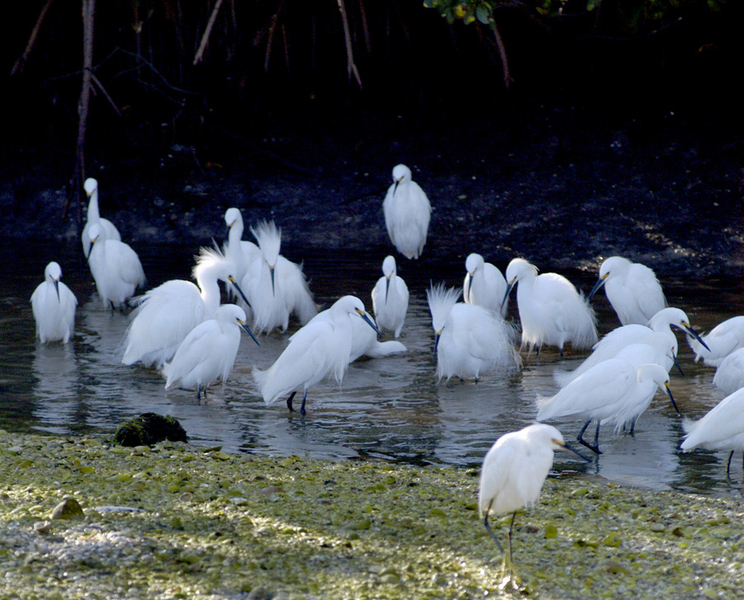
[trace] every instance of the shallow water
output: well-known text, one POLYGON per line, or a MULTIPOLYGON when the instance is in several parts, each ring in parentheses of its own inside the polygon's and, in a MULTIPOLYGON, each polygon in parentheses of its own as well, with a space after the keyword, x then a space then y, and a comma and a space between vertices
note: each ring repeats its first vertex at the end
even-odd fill
MULTIPOLYGON (((289 412, 282 401, 266 407, 252 383, 251 367, 267 368, 282 351, 291 332, 260 337, 260 348, 244 335, 233 374, 224 387, 215 386, 207 400, 198 401, 193 390, 164 390, 164 381, 156 371, 121 365, 122 341, 128 322, 127 314, 103 310, 77 244, 66 247, 3 248, 3 256, 9 257, 0 268, 5 284, 0 295, 0 344, 3 368, 0 377, 0 427, 12 431, 38 431, 63 435, 86 432, 112 433, 120 422, 147 411, 178 417, 194 444, 223 447, 227 451, 282 455, 296 454, 335 459, 372 457, 401 462, 477 466, 496 437, 534 421, 536 397, 556 393, 555 371, 575 368, 585 355, 568 352, 564 360, 552 349, 526 358, 522 374, 505 380, 485 374, 479 382, 436 382, 431 324, 424 291, 431 281, 461 286, 465 257, 454 257, 446 266, 426 258, 398 265, 411 290, 411 303, 401 339, 409 352, 380 359, 363 359, 352 364, 341 387, 328 380, 309 390, 307 416, 289 412), (36 341, 29 297, 42 278, 45 264, 53 258, 62 264, 64 281, 72 288, 79 300, 74 343, 43 346, 36 341)), ((683 455, 676 450, 682 435, 681 419, 664 396, 660 392, 639 421, 634 435, 614 436, 609 428, 600 432, 601 457, 585 465, 562 453, 555 459, 558 471, 593 473, 617 483, 658 490, 674 489, 711 495, 741 496, 741 484, 726 482, 725 465, 728 453, 699 451, 683 455)), ((363 253, 307 253, 288 248, 289 259, 302 260, 318 302, 326 306, 345 293, 357 294, 371 311, 370 290, 381 273, 381 256, 363 253)), ((684 309, 698 331, 705 331, 731 316, 744 313, 738 283, 718 281, 687 282, 662 280, 670 304, 684 309)), ((681 334, 679 360, 686 374, 672 373, 672 390, 682 413, 698 419, 724 396, 711 385, 713 369, 697 363, 681 334)), ((151 287, 171 278, 188 278, 195 248, 138 248, 151 287)), ((616 325, 615 317, 602 293, 594 301, 602 334, 616 325)), ((574 438, 583 424, 580 419, 563 418, 555 422, 568 441, 574 438)), ((592 287, 596 274, 578 272, 566 273, 585 293, 592 287)), ((742 481, 741 457, 736 456, 732 469, 733 479, 742 481)))

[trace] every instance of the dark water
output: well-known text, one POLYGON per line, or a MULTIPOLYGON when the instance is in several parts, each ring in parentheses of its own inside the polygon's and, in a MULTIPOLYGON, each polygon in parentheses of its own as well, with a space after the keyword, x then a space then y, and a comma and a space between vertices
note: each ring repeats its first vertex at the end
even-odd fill
MULTIPOLYGON (((430 281, 462 285, 465 257, 454 257, 446 266, 427 259, 399 264, 399 272, 411 288, 411 303, 401 339, 409 352, 381 359, 363 359, 351 365, 341 388, 327 380, 309 391, 307 417, 289 413, 282 402, 266 407, 254 387, 250 369, 269 366, 286 345, 288 334, 263 335, 259 349, 244 335, 234 372, 224 388, 216 385, 207 401, 198 402, 193 391, 164 389, 164 381, 156 371, 121 365, 121 344, 128 321, 126 314, 102 310, 77 243, 61 249, 34 243, 33 248, 3 247, 3 287, 0 293, 0 427, 10 431, 33 431, 64 435, 87 432, 110 433, 124 420, 150 410, 178 418, 195 444, 220 445, 227 451, 282 455, 294 454, 337 459, 373 457, 402 462, 479 466, 486 451, 498 436, 532 422, 536 413, 535 398, 557 392, 553 372, 576 367, 584 355, 569 353, 564 360, 551 350, 527 359, 523 373, 507 381, 484 376, 478 384, 455 382, 446 385, 436 382, 431 324, 424 293, 430 281), (74 343, 43 346, 36 341, 29 298, 50 259, 59 261, 63 269, 63 279, 77 295, 79 302, 74 343)), ((597 474, 613 482, 657 490, 674 489, 713 495, 741 496, 741 485, 725 481, 725 452, 678 453, 682 433, 681 420, 660 392, 637 424, 635 435, 615 437, 609 429, 600 433, 601 457, 586 466, 562 455, 556 458, 557 469, 597 474)), ((371 311, 370 291, 380 274, 382 256, 360 253, 307 253, 285 250, 289 258, 303 261, 317 300, 326 306, 345 293, 356 293, 371 311)), ((670 304, 684 309, 699 332, 708 330, 724 319, 743 313, 741 290, 729 281, 662 281, 670 304)), ((693 354, 680 334, 680 360, 686 375, 672 374, 672 390, 682 413, 697 419, 724 397, 712 384, 713 369, 692 362, 693 354)), ((152 287, 170 278, 188 278, 195 248, 137 248, 152 287)), ((602 293, 595 302, 602 334, 617 324, 602 293)), ((594 282, 595 272, 565 273, 586 293, 594 282)), ((575 437, 583 422, 567 418, 555 423, 569 440, 575 437)), ((734 459, 733 479, 742 480, 741 459, 734 459)))

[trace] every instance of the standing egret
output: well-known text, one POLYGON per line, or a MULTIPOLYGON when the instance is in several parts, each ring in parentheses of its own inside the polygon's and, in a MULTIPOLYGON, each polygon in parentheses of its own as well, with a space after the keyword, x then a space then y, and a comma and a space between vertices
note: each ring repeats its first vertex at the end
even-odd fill
POLYGON ((635 324, 645 325, 655 314, 667 306, 666 299, 661 286, 653 270, 642 264, 633 262, 620 256, 614 256, 605 260, 600 267, 598 280, 586 299, 590 301, 594 294, 603 286, 607 297, 622 325, 635 324))
MULTIPOLYGON (((241 282, 253 261, 261 257, 261 252, 255 243, 241 239, 244 231, 244 224, 241 212, 238 208, 227 208, 225 215, 225 222, 228 229, 228 239, 223 245, 223 253, 226 259, 233 263, 233 275, 236 281, 241 282)), ((236 296, 240 299, 239 295, 231 287, 231 295, 236 296)), ((250 308, 245 304, 244 309, 250 308)))
POLYGON ((739 389, 724 399, 698 421, 685 420, 683 424, 686 434, 680 448, 683 452, 688 452, 696 447, 700 447, 711 450, 730 450, 726 471, 728 476, 734 451, 744 449, 744 389, 739 389))
POLYGON ((512 288, 518 283, 517 300, 519 315, 522 328, 522 346, 527 345, 530 350, 536 345, 539 352, 543 344, 557 346, 562 356, 564 344, 569 341, 574 348, 588 348, 597 342, 596 318, 591 308, 568 279, 555 273, 538 274, 537 268, 522 258, 514 258, 508 265, 506 271, 507 288, 503 301, 507 299, 512 288))
POLYGON ((565 443, 562 435, 555 427, 544 424, 532 424, 518 431, 508 433, 498 438, 485 456, 481 470, 478 501, 479 511, 486 529, 504 556, 503 574, 507 566, 510 572, 507 581, 511 582, 513 578, 519 581, 513 566, 512 555, 512 531, 517 511, 525 507, 532 507, 537 503, 545 480, 553 463, 554 450, 568 450, 580 455, 565 443), (508 544, 508 555, 504 550, 490 526, 488 520, 491 513, 496 514, 512 513, 507 536, 508 544))
POLYGON ((84 183, 84 188, 89 201, 86 217, 86 223, 83 229, 81 240, 85 257, 88 258, 90 250, 90 241, 89 230, 93 225, 98 224, 104 232, 106 238, 112 240, 121 241, 120 233, 113 223, 107 219, 100 217, 98 197, 98 183, 96 179, 92 178, 87 178, 84 183))
POLYGON ((507 282, 499 269, 490 263, 486 263, 480 254, 472 253, 467 258, 465 264, 467 273, 464 280, 463 293, 464 302, 468 304, 479 305, 492 310, 497 314, 505 316, 508 309, 507 282))
POLYGON ((353 319, 362 317, 371 327, 376 328, 365 311, 361 300, 353 296, 344 296, 335 302, 329 310, 327 318, 312 320, 291 337, 287 346, 271 367, 265 370, 253 369, 253 376, 260 389, 260 393, 267 404, 272 404, 281 397, 288 395, 287 404, 289 410, 293 411, 292 401, 298 389, 303 389, 303 399, 300 411, 304 416, 308 388, 325 378, 332 375, 340 385, 348 367, 352 345, 353 319))
POLYGON ((445 377, 447 381, 454 375, 461 379, 474 378, 477 383, 481 371, 496 370, 502 373, 511 373, 521 368, 521 359, 511 343, 511 334, 510 325, 487 309, 479 306, 456 302, 461 292, 457 289, 447 289, 441 283, 426 291, 432 319, 432 323, 435 334, 435 350, 437 357, 437 375, 440 380, 445 377))
POLYGON ((738 348, 724 358, 717 367, 712 384, 727 394, 730 394, 744 386, 744 348, 738 348))
POLYGON ((201 398, 202 390, 206 399, 208 387, 219 377, 224 383, 232 371, 240 343, 240 326, 253 336, 246 323, 246 315, 242 308, 233 304, 226 304, 219 307, 214 318, 203 321, 191 330, 176 351, 171 362, 165 364, 162 371, 167 380, 165 387, 166 391, 175 386, 191 389, 197 386, 197 398, 201 398))
POLYGON ((112 308, 122 307, 128 299, 132 297, 136 289, 143 286, 146 281, 145 275, 139 258, 135 251, 127 244, 113 239, 107 239, 104 229, 98 224, 94 224, 88 230, 90 249, 88 256, 88 263, 95 282, 98 293, 105 307, 110 304, 112 308))
POLYGON ((736 316, 722 322, 708 333, 702 335, 700 339, 688 337, 688 342, 696 355, 695 359, 697 363, 702 357, 704 364, 710 366, 717 367, 725 357, 735 350, 744 346, 744 316, 736 316))
POLYGON ((372 303, 377 325, 381 330, 394 332, 395 339, 399 337, 405 320, 409 299, 409 290, 404 280, 397 275, 395 257, 387 256, 384 260, 382 266, 383 276, 376 283, 371 293, 372 303))
POLYGON ((60 265, 56 262, 50 262, 45 269, 45 281, 37 286, 30 299, 33 313, 36 324, 36 332, 42 344, 59 340, 64 344, 68 343, 73 334, 77 299, 68 286, 61 282, 62 271, 60 265))
POLYGON ((400 164, 393 168, 392 174, 394 183, 390 186, 383 202, 383 209, 386 227, 391 241, 398 251, 408 259, 418 259, 421 254, 426 243, 431 213, 431 207, 428 197, 419 185, 413 181, 411 171, 407 166, 400 164))

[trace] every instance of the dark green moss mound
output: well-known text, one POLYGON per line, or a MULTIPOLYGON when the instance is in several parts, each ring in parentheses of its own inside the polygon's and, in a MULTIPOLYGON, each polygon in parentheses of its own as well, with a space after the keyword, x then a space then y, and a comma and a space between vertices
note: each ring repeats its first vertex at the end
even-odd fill
POLYGON ((145 413, 124 423, 118 427, 114 437, 114 443, 123 446, 150 446, 165 440, 176 442, 188 442, 187 434, 177 419, 169 416, 164 416, 154 413, 145 413))

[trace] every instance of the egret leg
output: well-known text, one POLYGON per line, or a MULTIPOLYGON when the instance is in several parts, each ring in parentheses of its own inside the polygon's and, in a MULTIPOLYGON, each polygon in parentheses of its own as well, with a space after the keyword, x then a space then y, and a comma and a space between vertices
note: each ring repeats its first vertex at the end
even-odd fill
POLYGON ((516 516, 516 510, 512 515, 507 536, 508 544, 508 554, 505 553, 504 558, 503 576, 502 577, 501 588, 504 589, 509 586, 519 589, 521 582, 519 577, 514 568, 512 557, 512 537, 513 527, 516 516), (506 570, 508 567, 508 573, 506 570))
POLYGON ((636 417, 632 420, 629 432, 630 435, 634 435, 634 430, 637 419, 637 417, 636 417))
POLYGON ((598 438, 600 423, 601 423, 598 419, 595 433, 594 444, 593 446, 588 442, 583 439, 583 435, 591 422, 592 419, 589 419, 582 428, 577 437, 577 441, 597 454, 602 454, 598 447, 598 438))
POLYGON ((286 402, 288 408, 290 412, 294 412, 292 402, 296 394, 296 390, 291 393, 286 402))
POLYGON ((303 398, 300 411, 303 416, 307 414, 305 408, 307 393, 307 389, 304 390, 303 398))
POLYGON ((734 452, 733 449, 728 456, 726 473, 727 479, 730 479, 730 468, 734 452))
POLYGON ((201 384, 198 384, 197 389, 197 400, 200 400, 201 398, 201 384))
POLYGON ((504 553, 504 550, 491 528, 488 519, 491 504, 489 503, 484 520, 484 524, 486 529, 490 535, 497 545, 497 546, 502 553, 504 553))

